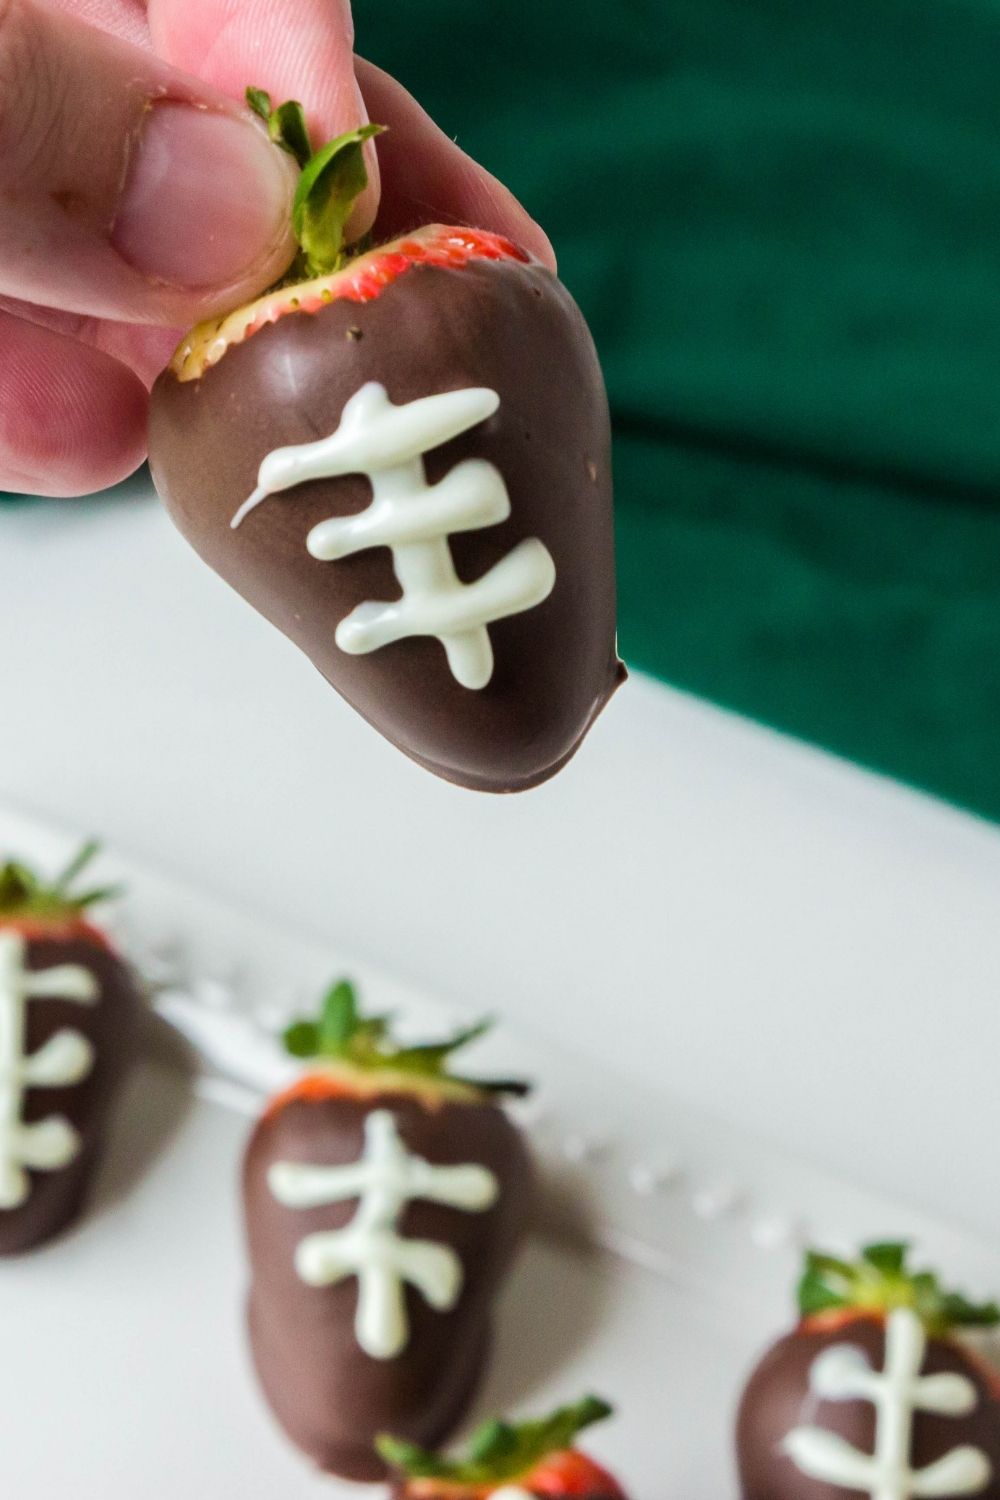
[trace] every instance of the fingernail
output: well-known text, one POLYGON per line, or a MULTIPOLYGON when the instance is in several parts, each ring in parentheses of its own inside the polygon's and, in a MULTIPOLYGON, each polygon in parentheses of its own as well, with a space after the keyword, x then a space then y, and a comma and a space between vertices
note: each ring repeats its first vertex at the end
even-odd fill
POLYGON ((294 189, 294 167, 286 154, 274 146, 254 123, 175 102, 163 102, 152 105, 131 155, 112 235, 115 248, 137 271, 175 287, 202 289, 244 280, 273 259, 286 241, 291 256, 291 199, 294 189))

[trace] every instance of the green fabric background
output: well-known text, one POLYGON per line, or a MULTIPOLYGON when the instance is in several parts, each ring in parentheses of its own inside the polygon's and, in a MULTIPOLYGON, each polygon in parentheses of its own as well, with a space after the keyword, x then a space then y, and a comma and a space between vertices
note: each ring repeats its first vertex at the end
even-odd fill
POLYGON ((553 236, 565 278, 590 318, 606 370, 615 420, 622 650, 632 664, 997 818, 1000 811, 1000 233, 1000 0, 498 0, 437 0, 434 5, 355 0, 359 50, 400 77, 451 133, 517 191, 553 236))

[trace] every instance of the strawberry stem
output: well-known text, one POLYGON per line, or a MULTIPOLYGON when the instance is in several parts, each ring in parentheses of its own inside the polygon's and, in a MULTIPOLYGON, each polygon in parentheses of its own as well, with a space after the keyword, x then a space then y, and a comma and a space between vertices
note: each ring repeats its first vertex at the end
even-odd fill
POLYGON ((387 1435, 376 1437, 376 1450, 386 1462, 409 1478, 434 1478, 466 1487, 493 1486, 526 1475, 548 1455, 571 1447, 582 1429, 611 1415, 613 1408, 601 1398, 589 1394, 577 1403, 560 1408, 548 1417, 515 1425, 499 1420, 487 1421, 472 1434, 465 1455, 451 1460, 437 1453, 387 1435))
POLYGON ((0 868, 0 917, 41 917, 54 919, 76 916, 92 905, 114 898, 120 894, 120 887, 96 887, 77 892, 73 889, 80 876, 99 851, 100 846, 96 840, 88 840, 78 850, 59 874, 51 881, 45 881, 32 869, 19 861, 9 859, 0 868))
POLYGON ((935 1272, 911 1270, 907 1264, 909 1246, 904 1242, 879 1242, 863 1247, 858 1260, 853 1262, 816 1251, 808 1251, 798 1289, 799 1311, 806 1318, 834 1310, 885 1313, 897 1308, 909 1308, 916 1312, 931 1336, 942 1336, 957 1327, 993 1326, 1000 1322, 1000 1307, 996 1302, 974 1303, 960 1293, 943 1289, 935 1272))
POLYGON ((427 1079, 461 1083, 485 1093, 525 1094, 529 1086, 516 1080, 475 1080, 458 1076, 449 1069, 452 1054, 482 1036, 493 1023, 485 1018, 441 1041, 414 1045, 402 1045, 392 1036, 390 1015, 364 1015, 359 1007, 356 989, 347 979, 339 979, 328 988, 316 1018, 296 1019, 283 1032, 284 1047, 296 1058, 338 1061, 365 1071, 393 1071, 427 1079))
POLYGON ((331 273, 339 268, 349 256, 344 231, 355 201, 368 184, 363 145, 385 128, 371 123, 347 131, 314 152, 301 103, 292 100, 273 108, 269 94, 252 86, 245 91, 249 107, 266 122, 270 139, 294 157, 302 170, 293 203, 293 227, 300 249, 286 280, 297 281, 331 273))
POLYGON ((265 121, 271 140, 294 157, 301 168, 313 154, 303 108, 297 101, 289 101, 273 109, 269 94, 262 90, 250 87, 246 91, 246 99, 249 107, 265 121))

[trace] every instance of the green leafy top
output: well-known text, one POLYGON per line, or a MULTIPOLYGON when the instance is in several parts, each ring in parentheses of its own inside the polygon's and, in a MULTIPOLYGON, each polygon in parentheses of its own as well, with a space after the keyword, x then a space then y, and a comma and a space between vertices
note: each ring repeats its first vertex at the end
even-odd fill
POLYGON ((943 1289, 935 1272, 911 1270, 907 1264, 909 1246, 904 1242, 884 1242, 864 1246, 856 1263, 808 1250, 798 1289, 798 1307, 803 1318, 839 1309, 879 1313, 909 1307, 920 1317, 930 1335, 942 1335, 957 1327, 992 1326, 1000 1322, 1000 1307, 996 1302, 974 1303, 961 1294, 943 1289))
POLYGON ((363 148, 365 142, 381 132, 384 127, 372 123, 354 128, 313 152, 303 108, 296 100, 273 107, 267 92, 251 87, 245 91, 248 106, 266 122, 271 140, 296 159, 302 171, 293 202, 293 228, 301 249, 286 279, 293 282, 337 271, 349 254, 343 233, 355 200, 368 184, 363 148))
POLYGON ((44 881, 29 867, 19 861, 9 860, 0 867, 0 918, 34 918, 55 920, 77 916, 95 904, 116 897, 120 892, 118 887, 91 887, 80 890, 73 889, 79 877, 98 852, 100 844, 89 839, 52 881, 44 881))
POLYGON ((474 1432, 463 1455, 451 1460, 411 1443, 381 1434, 376 1440, 377 1451, 386 1462, 410 1478, 434 1478, 462 1486, 494 1486, 525 1475, 547 1455, 570 1447, 582 1429, 610 1415, 613 1409, 607 1402, 589 1394, 576 1404, 562 1407, 546 1418, 514 1425, 500 1420, 487 1421, 474 1432))
POLYGON ((512 1080, 472 1080, 450 1072, 451 1055, 484 1034, 492 1023, 486 1018, 442 1041, 409 1046, 398 1043, 391 1034, 391 1015, 364 1015, 359 1008, 355 986, 341 978, 326 991, 317 1019, 297 1019, 283 1033, 284 1046, 293 1057, 343 1063, 360 1070, 404 1075, 412 1081, 456 1085, 486 1093, 525 1094, 528 1085, 512 1080))

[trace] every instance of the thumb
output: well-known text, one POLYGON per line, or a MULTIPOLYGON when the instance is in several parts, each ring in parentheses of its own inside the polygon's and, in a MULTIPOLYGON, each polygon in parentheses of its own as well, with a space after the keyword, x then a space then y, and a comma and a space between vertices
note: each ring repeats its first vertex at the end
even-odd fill
MULTIPOLYGON (((234 97, 241 98, 247 83, 266 89, 276 102, 295 98, 303 103, 314 143, 332 139, 368 119, 354 72, 352 15, 349 0, 215 0, 146 0, 150 34, 157 54, 234 97)), ((370 228, 378 204, 379 168, 373 140, 364 147, 369 183, 354 205, 350 227, 352 239, 370 228)))
POLYGON ((144 52, 74 19, 25 0, 0 1, 0 293, 98 317, 180 326, 246 299, 277 278, 293 256, 289 209, 296 175, 292 160, 270 143, 265 132, 240 105, 144 52))

